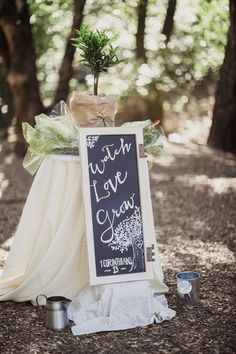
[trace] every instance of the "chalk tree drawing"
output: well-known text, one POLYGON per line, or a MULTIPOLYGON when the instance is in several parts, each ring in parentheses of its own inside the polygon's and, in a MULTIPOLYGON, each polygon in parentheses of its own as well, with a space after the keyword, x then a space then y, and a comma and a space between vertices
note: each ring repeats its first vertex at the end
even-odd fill
POLYGON ((132 247, 133 255, 133 260, 131 268, 128 272, 137 271, 144 271, 144 256, 143 237, 142 224, 140 211, 140 207, 135 206, 135 210, 133 214, 129 217, 120 222, 114 231, 114 236, 112 241, 107 245, 113 250, 118 250, 122 253, 128 250, 129 247, 132 247))
POLYGON ((87 148, 88 147, 91 149, 95 147, 95 144, 98 140, 99 136, 87 136, 86 140, 87 144, 87 148))

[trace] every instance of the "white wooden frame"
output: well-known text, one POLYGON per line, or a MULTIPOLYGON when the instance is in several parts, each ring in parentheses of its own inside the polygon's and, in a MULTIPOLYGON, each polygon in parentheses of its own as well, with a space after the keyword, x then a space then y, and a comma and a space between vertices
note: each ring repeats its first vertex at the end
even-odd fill
POLYGON ((139 157, 139 144, 143 144, 143 132, 141 127, 115 127, 109 128, 80 128, 80 153, 83 182, 84 205, 85 209, 86 231, 87 236, 88 254, 89 263, 90 281, 91 285, 119 282, 141 280, 153 278, 153 266, 151 261, 147 261, 147 247, 152 247, 152 240, 156 237, 151 233, 155 234, 154 225, 150 224, 150 221, 153 221, 152 215, 152 208, 150 194, 149 176, 147 166, 147 162, 145 157, 139 157), (143 230, 144 249, 145 257, 145 272, 124 274, 101 276, 97 276, 96 271, 94 237, 92 219, 92 215, 91 198, 89 180, 88 158, 86 140, 87 135, 131 135, 129 134, 135 135, 136 139, 137 162, 141 211, 143 230))

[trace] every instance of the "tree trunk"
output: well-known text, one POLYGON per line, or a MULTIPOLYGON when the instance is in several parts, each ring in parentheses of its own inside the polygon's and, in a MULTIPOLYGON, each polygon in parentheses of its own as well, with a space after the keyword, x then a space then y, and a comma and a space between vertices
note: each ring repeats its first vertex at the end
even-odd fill
POLYGON ((165 41, 166 45, 168 43, 173 32, 174 24, 174 17, 176 9, 177 0, 169 0, 168 2, 168 6, 166 16, 163 27, 162 32, 162 34, 164 34, 166 38, 165 41))
POLYGON ((86 0, 74 0, 74 17, 71 32, 67 40, 65 52, 59 72, 59 80, 58 85, 55 96, 53 105, 62 100, 66 100, 69 93, 69 82, 72 76, 72 65, 76 48, 72 44, 71 39, 76 35, 75 30, 79 29, 82 23, 84 6, 85 6, 86 0))
POLYGON ((34 116, 41 112, 43 107, 40 96, 38 82, 36 73, 35 56, 35 52, 32 39, 31 28, 29 20, 30 18, 27 3, 25 0, 6 0, 3 4, 0 10, 0 21, 1 37, 5 39, 0 44, 3 57, 6 64, 7 76, 7 80, 11 90, 15 109, 16 118, 15 132, 20 139, 22 136, 22 132, 21 125, 24 120, 34 124, 34 116))
POLYGON ((34 125, 34 116, 42 112, 48 112, 59 100, 66 100, 69 90, 69 81, 72 75, 72 63, 74 58, 75 48, 71 43, 71 39, 75 34, 75 29, 79 29, 82 21, 83 10, 86 0, 74 0, 74 18, 71 33, 68 39, 63 60, 59 72, 59 80, 54 102, 50 107, 44 108, 40 96, 39 83, 37 79, 36 58, 31 29, 29 9, 26 0, 6 0, 1 3, 0 10, 0 54, 3 58, 6 69, 8 83, 12 94, 16 117, 15 132, 18 138, 22 140, 22 122, 26 121, 34 125))
POLYGON ((220 76, 215 98, 215 103, 213 111, 213 118, 208 141, 208 145, 218 149, 231 152, 236 153, 236 3, 234 0, 230 0, 230 23, 224 61, 221 69, 220 76))
POLYGON ((143 248, 140 249, 135 243, 132 243, 132 244, 133 262, 131 267, 129 271, 130 272, 136 271, 137 272, 143 272, 145 268, 144 257, 143 248))
POLYGON ((0 55, 3 59, 7 73, 9 71, 10 65, 10 58, 8 46, 6 40, 4 33, 0 26, 0 55))
POLYGON ((146 57, 146 52, 144 44, 145 34, 145 23, 147 10, 148 0, 140 0, 139 3, 137 10, 138 18, 137 30, 136 37, 136 57, 144 62, 146 62, 147 58, 146 57))

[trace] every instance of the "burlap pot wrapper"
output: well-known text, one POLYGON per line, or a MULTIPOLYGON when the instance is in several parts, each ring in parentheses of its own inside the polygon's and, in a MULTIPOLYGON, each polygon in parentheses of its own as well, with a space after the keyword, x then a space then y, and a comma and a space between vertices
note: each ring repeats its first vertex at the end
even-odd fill
POLYGON ((90 95, 86 92, 73 91, 69 104, 74 120, 82 127, 114 127, 116 108, 119 97, 118 95, 108 95, 100 96, 90 95))

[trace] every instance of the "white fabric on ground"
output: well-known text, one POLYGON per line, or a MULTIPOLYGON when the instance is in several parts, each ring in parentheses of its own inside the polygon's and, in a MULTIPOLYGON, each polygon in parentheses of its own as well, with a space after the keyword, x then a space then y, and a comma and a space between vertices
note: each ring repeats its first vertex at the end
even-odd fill
MULTIPOLYGON (((82 181, 79 157, 62 155, 50 155, 45 158, 36 175, 23 210, 22 214, 7 261, 0 278, 0 301, 6 300, 25 301, 30 300, 34 301, 37 296, 42 293, 47 296, 60 295, 70 299, 75 297, 81 290, 89 285, 89 278, 88 261, 86 245, 84 209, 82 195, 82 181)), ((163 284, 163 276, 157 248, 153 264, 154 278, 149 282, 158 294, 165 292, 169 289, 163 284)), ((154 231, 152 237, 152 243, 156 245, 154 231)), ((150 215, 150 223, 152 224, 152 215, 150 215)))
POLYGON ((148 325, 157 322, 159 323, 165 320, 169 320, 175 316, 175 311, 168 308, 166 299, 164 295, 159 295, 156 291, 152 289, 148 281, 137 281, 133 282, 110 284, 102 285, 84 288, 77 297, 73 298, 68 308, 68 313, 69 317, 75 324, 72 328, 73 335, 79 335, 102 331, 106 331, 121 330, 148 325))

